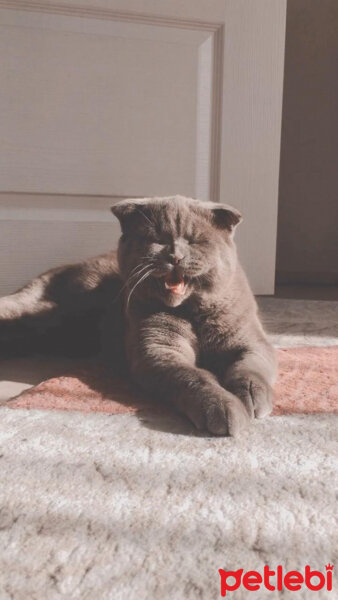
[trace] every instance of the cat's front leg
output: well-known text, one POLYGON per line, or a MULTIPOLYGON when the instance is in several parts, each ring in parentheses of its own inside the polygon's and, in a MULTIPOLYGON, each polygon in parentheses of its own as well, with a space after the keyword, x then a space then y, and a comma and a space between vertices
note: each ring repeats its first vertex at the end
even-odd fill
POLYGON ((274 349, 267 344, 263 344, 248 349, 242 353, 240 358, 227 368, 222 378, 222 384, 224 388, 237 396, 243 403, 247 411, 250 418, 263 418, 271 413, 273 405, 273 391, 272 387, 275 381, 277 372, 277 364, 274 349))
POLYGON ((235 436, 249 424, 249 418, 243 405, 237 397, 221 387, 209 372, 186 363, 180 356, 176 355, 167 360, 166 365, 159 367, 158 363, 139 364, 139 368, 133 371, 134 379, 142 388, 156 399, 165 400, 174 405, 178 411, 187 416, 197 429, 207 431, 215 435, 226 435, 235 436))
POLYGON ((140 326, 137 334, 129 335, 129 362, 133 377, 140 387, 156 399, 163 399, 174 405, 179 411, 183 413, 193 422, 197 429, 204 430, 216 435, 236 435, 249 424, 249 417, 241 401, 230 392, 222 388, 213 374, 206 370, 196 366, 196 357, 193 336, 188 324, 167 316, 161 321, 160 316, 156 315, 140 326))

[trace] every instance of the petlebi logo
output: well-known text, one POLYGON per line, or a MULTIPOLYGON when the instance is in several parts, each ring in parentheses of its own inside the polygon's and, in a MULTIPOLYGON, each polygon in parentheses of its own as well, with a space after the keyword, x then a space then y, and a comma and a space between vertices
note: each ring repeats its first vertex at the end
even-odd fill
POLYGON ((221 597, 227 596, 227 592, 232 592, 242 587, 249 591, 257 591, 263 587, 270 591, 281 591, 285 589, 292 591, 297 591, 306 588, 313 591, 318 591, 324 588, 332 592, 332 572, 334 567, 330 563, 325 566, 326 572, 312 569, 309 565, 305 566, 304 575, 299 571, 295 570, 284 572, 283 567, 279 564, 275 570, 271 570, 269 566, 265 565, 262 575, 257 571, 250 571, 244 572, 243 568, 236 571, 227 571, 219 568, 219 572, 221 579, 221 597))

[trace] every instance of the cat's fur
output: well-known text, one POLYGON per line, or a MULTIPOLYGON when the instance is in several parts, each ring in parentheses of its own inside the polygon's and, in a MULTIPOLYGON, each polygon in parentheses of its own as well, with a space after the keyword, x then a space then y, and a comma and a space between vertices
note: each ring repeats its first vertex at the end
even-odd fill
POLYGON ((272 406, 272 387, 276 374, 275 354, 266 337, 258 317, 256 304, 246 278, 238 262, 233 237, 235 228, 241 219, 239 212, 226 205, 176 197, 125 200, 113 206, 112 211, 120 221, 122 231, 117 254, 112 253, 75 265, 58 268, 43 274, 13 295, 0 299, 0 342, 4 353, 48 349, 75 352, 88 346, 92 349, 100 347, 114 364, 125 351, 129 372, 136 383, 149 394, 172 403, 198 427, 214 434, 235 434, 249 423, 250 419, 268 415, 272 406))

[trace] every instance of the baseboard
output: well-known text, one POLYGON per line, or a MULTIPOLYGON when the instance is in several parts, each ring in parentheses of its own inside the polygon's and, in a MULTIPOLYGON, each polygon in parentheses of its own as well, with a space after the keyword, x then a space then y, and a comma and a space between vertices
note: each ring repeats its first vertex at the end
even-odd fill
POLYGON ((276 273, 276 285, 293 284, 318 285, 338 285, 338 271, 334 272, 327 271, 291 271, 277 270, 276 273))

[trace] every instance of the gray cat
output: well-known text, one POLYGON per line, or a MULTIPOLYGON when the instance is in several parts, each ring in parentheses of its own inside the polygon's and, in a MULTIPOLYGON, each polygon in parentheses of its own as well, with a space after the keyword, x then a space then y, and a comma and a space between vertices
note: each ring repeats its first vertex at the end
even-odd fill
POLYGON ((2 354, 56 351, 78 354, 88 347, 93 351, 100 349, 112 364, 121 364, 122 348, 132 380, 147 393, 170 402, 190 419, 197 428, 219 435, 235 435, 255 417, 260 418, 270 413, 272 406, 272 388, 277 370, 274 350, 268 342, 258 317, 256 304, 243 271, 238 262, 233 236, 242 216, 230 206, 176 196, 172 197, 123 200, 112 207, 112 212, 120 221, 122 232, 117 253, 111 253, 74 265, 59 268, 45 273, 11 296, 0 299, 0 341, 2 354))

